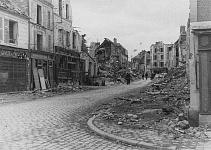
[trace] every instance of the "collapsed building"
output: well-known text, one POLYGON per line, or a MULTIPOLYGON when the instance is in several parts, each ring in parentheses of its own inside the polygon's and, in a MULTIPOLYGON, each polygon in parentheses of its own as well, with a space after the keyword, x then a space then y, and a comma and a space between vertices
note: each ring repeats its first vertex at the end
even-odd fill
POLYGON ((119 43, 118 43, 116 38, 114 38, 114 41, 112 41, 107 38, 105 38, 105 39, 102 43, 95 51, 96 60, 98 64, 98 75, 112 76, 115 75, 116 72, 121 70, 124 69, 126 70, 128 65, 128 50, 127 50, 119 43))

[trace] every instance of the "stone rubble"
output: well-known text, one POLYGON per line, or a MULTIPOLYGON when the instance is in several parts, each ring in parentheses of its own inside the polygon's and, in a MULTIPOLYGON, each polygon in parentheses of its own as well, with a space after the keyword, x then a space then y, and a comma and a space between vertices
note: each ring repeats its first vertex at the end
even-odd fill
POLYGON ((159 133, 169 135, 169 138, 177 139, 180 138, 194 138, 202 140, 205 140, 207 136, 205 135, 206 127, 200 127, 196 128, 190 127, 188 120, 188 110, 190 101, 189 92, 189 83, 186 77, 185 67, 181 67, 179 68, 175 68, 171 70, 166 74, 164 78, 159 79, 155 79, 153 83, 149 86, 143 90, 141 90, 139 95, 134 95, 127 97, 120 97, 116 98, 116 104, 111 104, 114 105, 110 107, 109 112, 102 114, 102 118, 110 122, 114 122, 120 126, 135 129, 146 129, 155 130, 159 133))

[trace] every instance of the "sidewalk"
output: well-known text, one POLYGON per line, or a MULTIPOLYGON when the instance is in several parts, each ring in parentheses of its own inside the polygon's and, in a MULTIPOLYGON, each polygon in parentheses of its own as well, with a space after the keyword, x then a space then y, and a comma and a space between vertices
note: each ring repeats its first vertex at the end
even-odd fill
POLYGON ((208 136, 208 140, 203 142, 204 141, 198 142, 198 140, 190 139, 189 138, 185 139, 183 138, 182 140, 178 138, 177 140, 173 139, 170 135, 159 134, 157 131, 149 130, 131 129, 125 128, 120 125, 103 121, 103 120, 100 115, 98 115, 89 119, 88 124, 89 127, 95 132, 101 136, 102 136, 111 140, 116 141, 123 142, 123 143, 135 146, 147 148, 152 149, 163 149, 161 150, 167 149, 171 150, 178 149, 189 149, 206 150, 210 150, 211 148, 211 130, 207 131, 206 134, 208 136))

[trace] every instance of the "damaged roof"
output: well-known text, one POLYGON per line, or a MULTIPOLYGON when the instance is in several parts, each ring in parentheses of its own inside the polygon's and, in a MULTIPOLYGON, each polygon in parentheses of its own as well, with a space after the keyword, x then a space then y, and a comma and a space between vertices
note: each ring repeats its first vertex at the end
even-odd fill
POLYGON ((15 3, 9 0, 0 0, 0 8, 2 8, 13 13, 19 14, 19 15, 27 17, 29 16, 25 13, 27 12, 22 11, 15 3))

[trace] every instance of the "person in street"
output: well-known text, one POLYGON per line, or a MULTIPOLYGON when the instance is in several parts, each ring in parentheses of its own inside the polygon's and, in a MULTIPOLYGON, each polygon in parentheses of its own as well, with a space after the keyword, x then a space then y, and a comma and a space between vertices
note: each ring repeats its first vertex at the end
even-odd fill
POLYGON ((146 71, 145 75, 146 81, 148 78, 148 73, 146 71))
POLYGON ((130 73, 127 73, 126 76, 127 85, 131 84, 130 83, 131 77, 130 73))
POLYGON ((144 72, 142 75, 142 79, 144 80, 144 72))
POLYGON ((151 74, 151 78, 150 76, 151 80, 153 80, 155 76, 155 73, 153 71, 151 74))

